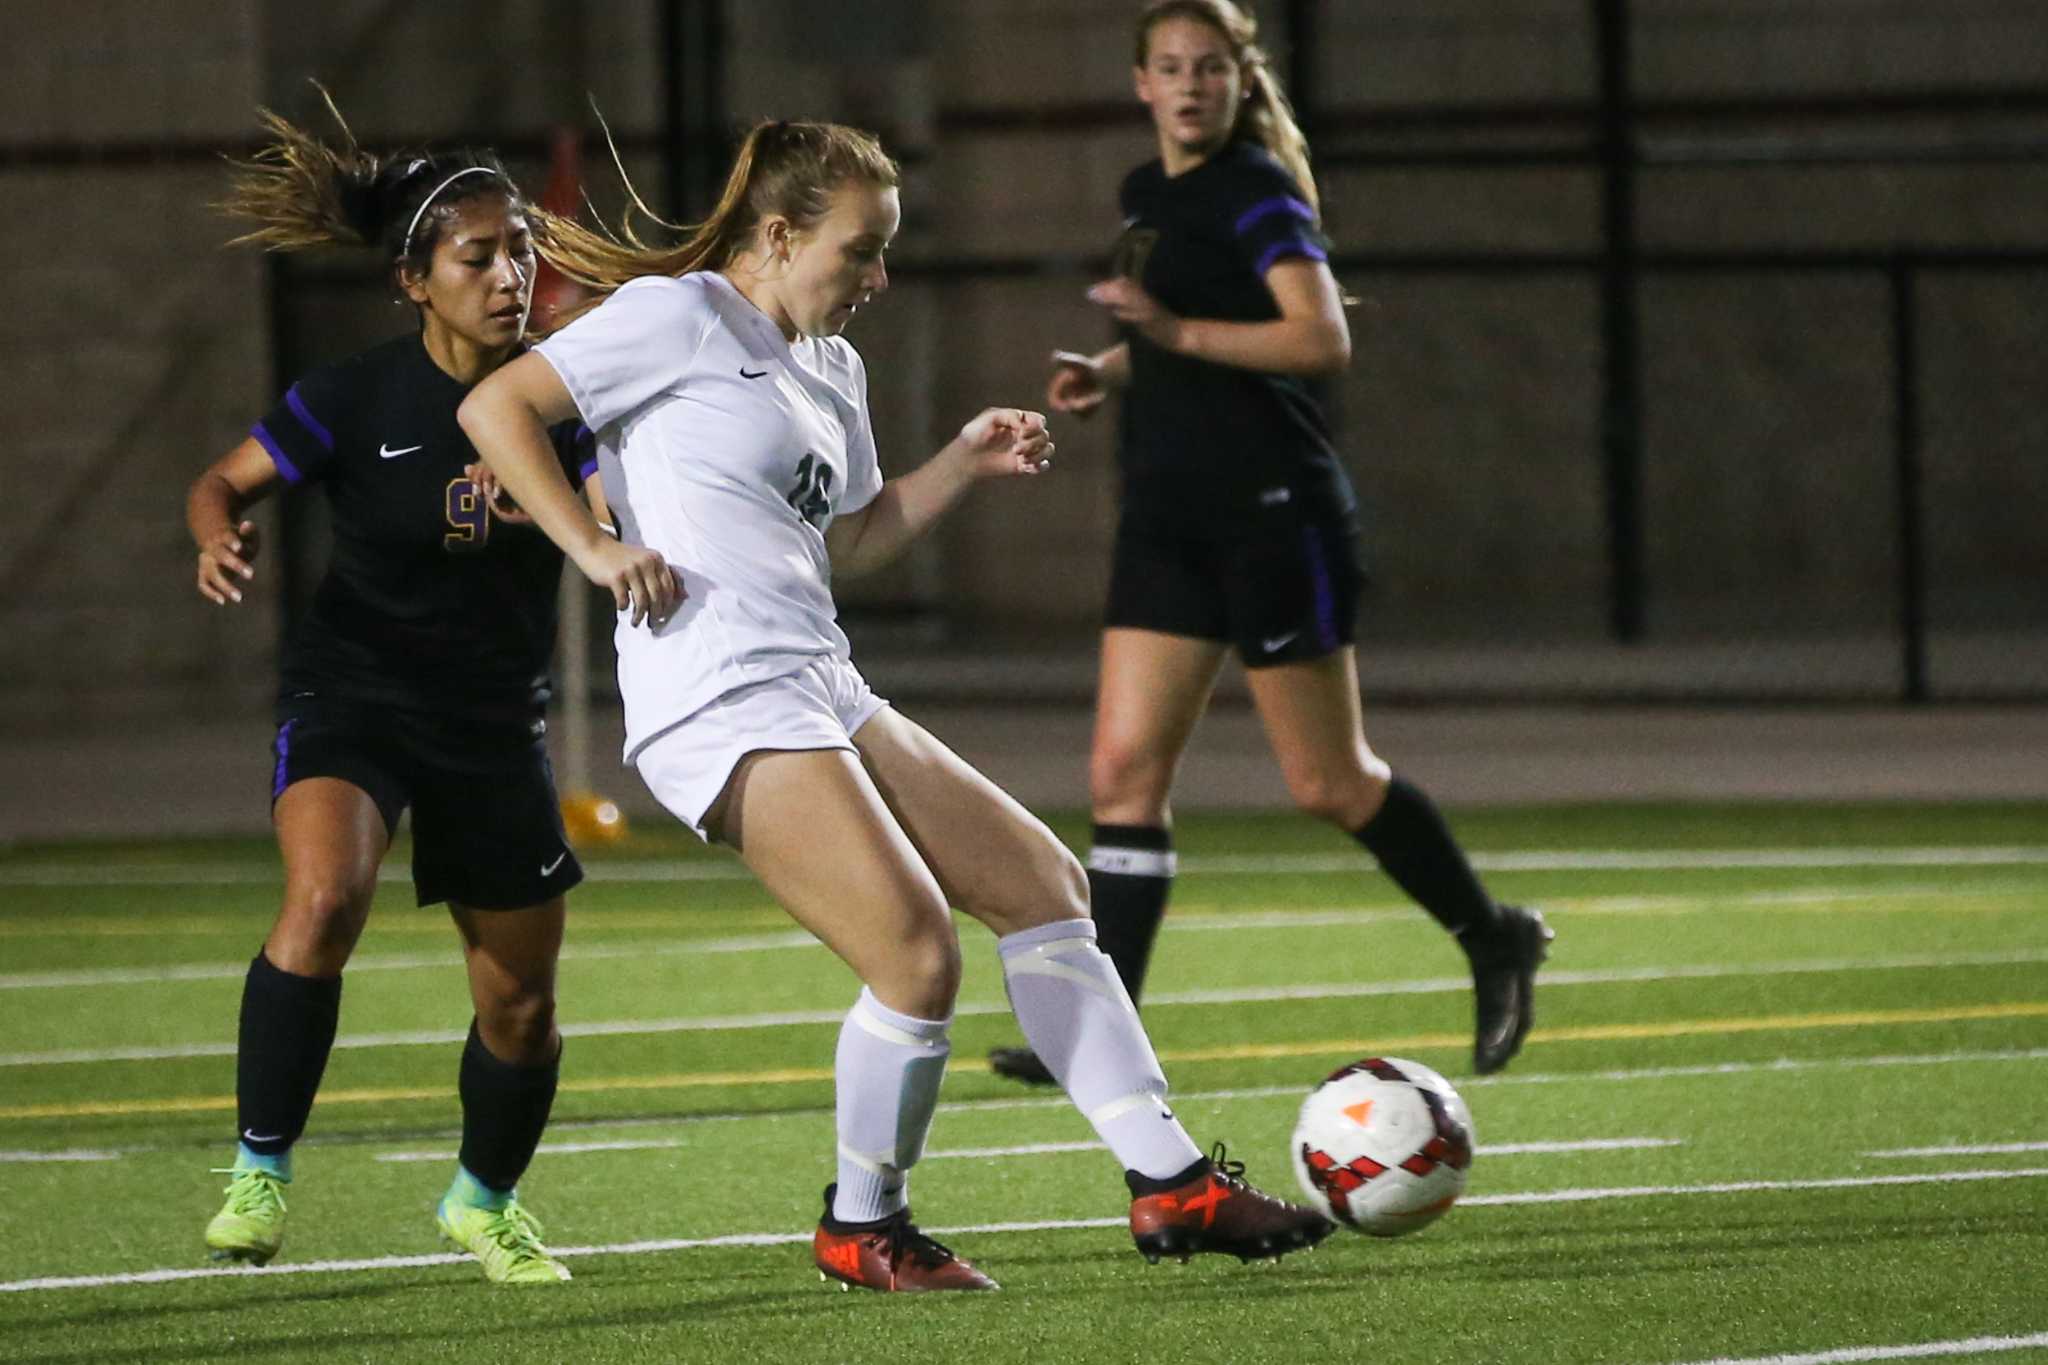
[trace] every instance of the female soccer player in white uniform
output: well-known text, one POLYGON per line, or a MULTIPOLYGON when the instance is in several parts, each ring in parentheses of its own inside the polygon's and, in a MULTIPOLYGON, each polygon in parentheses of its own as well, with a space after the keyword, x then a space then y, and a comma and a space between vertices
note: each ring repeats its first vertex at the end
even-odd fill
POLYGON ((905 1186, 934 1113, 962 965, 949 902, 995 931, 1012 1006, 1026 1036, 1128 1172, 1133 1238, 1149 1257, 1218 1251, 1251 1259, 1311 1245, 1329 1231, 1325 1219, 1246 1186, 1236 1164, 1203 1156, 1165 1105, 1166 1079, 1111 963, 1096 949, 1081 867, 1039 820, 867 688, 836 622, 830 576, 881 565, 932 524, 976 481, 1043 470, 1052 449, 1039 413, 989 408, 913 474, 885 482, 880 474, 860 355, 837 334, 888 282, 882 259, 900 221, 896 167, 869 135, 837 125, 769 122, 749 132, 714 215, 676 249, 653 249, 548 222, 542 250, 567 274, 610 294, 604 302, 476 389, 459 419, 504 486, 573 559, 653 629, 622 619, 618 640, 630 759, 665 806, 704 837, 731 845, 790 914, 844 959, 864 984, 837 1042, 838 1168, 813 1245, 819 1270, 846 1283, 887 1290, 994 1288, 992 1280, 914 1228, 905 1186), (577 415, 598 434, 600 467, 621 540, 611 542, 572 493, 545 445, 548 424, 577 415), (675 577, 629 559, 650 550, 666 559, 675 577))

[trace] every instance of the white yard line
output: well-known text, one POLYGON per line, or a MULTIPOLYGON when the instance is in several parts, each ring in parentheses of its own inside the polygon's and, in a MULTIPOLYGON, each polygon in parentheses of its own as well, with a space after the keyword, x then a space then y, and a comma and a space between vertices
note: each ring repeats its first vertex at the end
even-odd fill
MULTIPOLYGON (((1900 1176, 1781 1181, 1750 1181, 1713 1184, 1598 1188, 1480 1196, 1459 1201, 1465 1208, 1640 1198, 1862 1188, 2048 1177, 2048 1167, 2017 1170, 1937 1172, 1900 1176)), ((50 1277, 0 1282, 0 1293, 74 1289, 221 1277, 336 1273, 453 1264, 469 1258, 453 1254, 375 1258, 251 1267, 193 1267, 101 1275, 50 1277)), ((632 1255, 716 1247, 793 1245, 811 1241, 811 1231, 790 1233, 745 1233, 693 1239, 669 1239, 552 1249, 556 1256, 632 1255)), ((976 1224, 926 1229, 936 1237, 993 1235, 1015 1232, 1124 1228, 1126 1217, 1112 1218, 976 1224)))
MULTIPOLYGON (((1896 1067, 1949 1067, 1977 1064, 2035 1063, 2048 1061, 2048 1048, 1802 1059, 1783 1058, 1760 1061, 1617 1069, 1589 1072, 1525 1072, 1460 1079, 1461 1090, 1506 1085, 1581 1085, 1766 1074, 1795 1074, 1824 1070, 1896 1067)), ((709 1124, 769 1123, 813 1119, 831 1112, 828 1105, 809 1109, 780 1110, 770 1113, 719 1113, 684 1116, 594 1118, 552 1122, 550 1133, 607 1132, 653 1128, 693 1128, 709 1124)), ((1300 1084, 1173 1091, 1173 1103, 1184 1108, 1200 1103, 1244 1099, 1299 1098, 1304 1090, 1300 1084)), ((942 1102, 941 1113, 958 1113, 1071 1108, 1065 1095, 1041 1093, 1016 1097, 942 1102)), ((364 1139, 314 1138, 303 1141, 304 1148, 338 1148, 364 1145, 364 1139)), ((189 1150, 184 1146, 136 1145, 118 1149, 116 1155, 140 1155, 189 1150)), ((446 1159, 451 1151, 434 1153, 434 1159, 446 1159)))
MULTIPOLYGON (((1721 849, 1508 850, 1473 854, 1470 861, 1482 871, 1758 869, 1929 866, 2031 866, 2048 864, 2048 846, 1953 846, 1721 849)), ((276 866, 268 863, 141 863, 77 864, 26 861, 0 866, 0 886, 56 888, 66 886, 273 885, 281 882, 276 866)), ((1335 853, 1262 855, 1184 855, 1178 863, 1182 875, 1253 875, 1369 872, 1372 866, 1361 854, 1335 853)), ((744 881, 752 875, 737 861, 649 860, 592 861, 586 868, 587 879, 599 883, 672 883, 744 881)), ((379 872, 382 883, 410 883, 409 869, 387 866, 379 872)))
POLYGON ((1718 1357, 1688 1365, 1853 1365, 1857 1363, 1918 1358, 1971 1356, 2048 1346, 2048 1331, 2018 1336, 1990 1336, 1906 1344, 1846 1347, 1817 1352, 1751 1357, 1718 1357))
MULTIPOLYGON (((1575 1152, 1650 1149, 1683 1145, 1681 1139, 1659 1138, 1609 1138, 1482 1145, 1478 1150, 1486 1156, 1565 1154, 1575 1152)), ((923 1160, 980 1159, 1063 1154, 1105 1149, 1100 1141, 1084 1140, 925 1151, 923 1160)), ((686 1138, 541 1143, 535 1156, 577 1155, 585 1153, 681 1149, 694 1144, 686 1138)), ((374 1161, 390 1163, 418 1163, 452 1161, 458 1153, 451 1149, 416 1149, 376 1154, 374 1161)))
MULTIPOLYGON (((1676 964, 1602 970, 1544 971, 1541 980, 1545 988, 1870 971, 1948 969, 2048 963, 2048 950, 2014 950, 2001 952, 1821 958, 1740 964, 1676 964)), ((1470 991, 1469 976, 1370 982, 1330 983, 1157 992, 1147 997, 1148 1008, 1349 999, 1470 991)), ((673 1033, 739 1031, 783 1027, 837 1025, 845 1018, 842 1009, 569 1023, 559 1026, 564 1037, 642 1036, 673 1033)), ((235 1043, 219 1042, 0 1053, 0 1067, 168 1060, 235 1055, 235 1043)), ((461 1043, 467 1035, 465 1030, 425 1030, 338 1036, 333 1047, 346 1050, 461 1043)), ((983 1001, 958 1004, 955 1017, 1008 1014, 1006 1002, 983 1001)))
MULTIPOLYGON (((1892 901, 1939 898, 1946 903, 2011 897, 2011 891, 1956 891, 1948 886, 1930 885, 1876 889, 1810 888, 1797 891, 1751 892, 1727 896, 1697 895, 1578 897, 1555 902, 1554 909, 1568 915, 1640 915, 1722 913, 1735 909, 1766 910, 1789 906, 1836 904, 1852 900, 1859 910, 1892 901)), ((1248 911, 1240 913, 1181 913, 1165 922, 1168 932, 1257 932, 1300 928, 1358 926, 1415 921, 1416 911, 1408 906, 1365 906, 1306 911, 1248 911)), ((0 974, 0 990, 51 989, 239 979, 248 971, 244 961, 0 974)), ((566 948, 561 960, 584 961, 817 949, 822 945, 805 931, 794 929, 710 939, 642 941, 566 948)), ((457 961, 452 954, 369 954, 350 960, 350 973, 392 970, 451 969, 457 961)), ((90 922, 73 928, 73 936, 90 936, 90 922)))
POLYGON ((28 1163, 99 1162, 121 1160, 123 1155, 121 1151, 98 1149, 70 1149, 45 1151, 15 1150, 0 1150, 0 1164, 28 1163))
POLYGON ((1909 1158, 1920 1157, 2015 1154, 2048 1151, 2048 1141, 2034 1141, 1990 1144, 1926 1146, 1869 1151, 1861 1155, 1874 1158, 1909 1158))

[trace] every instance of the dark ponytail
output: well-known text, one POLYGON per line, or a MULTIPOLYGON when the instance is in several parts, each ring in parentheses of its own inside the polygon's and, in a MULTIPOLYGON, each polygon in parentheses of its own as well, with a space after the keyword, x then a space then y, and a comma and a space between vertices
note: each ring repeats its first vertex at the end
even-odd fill
POLYGON ((272 141, 246 160, 229 159, 233 174, 226 198, 217 206, 226 213, 258 224, 229 244, 256 244, 276 252, 340 245, 376 247, 393 267, 424 274, 447 213, 465 200, 484 194, 502 195, 516 209, 524 209, 523 197, 494 153, 487 150, 379 155, 361 148, 326 88, 314 83, 341 136, 333 145, 266 108, 257 113, 272 141))

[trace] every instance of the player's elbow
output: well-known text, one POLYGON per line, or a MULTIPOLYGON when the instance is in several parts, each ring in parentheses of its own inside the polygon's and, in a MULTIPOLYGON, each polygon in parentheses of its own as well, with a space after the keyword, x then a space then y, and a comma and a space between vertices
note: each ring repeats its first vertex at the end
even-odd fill
POLYGON ((467 394, 457 409, 457 421, 464 433, 482 455, 484 448, 480 438, 485 436, 491 428, 491 415, 498 402, 498 395, 487 391, 490 387, 488 379, 467 394))
POLYGON ((1308 372, 1312 377, 1325 378, 1336 376, 1348 369, 1353 354, 1348 329, 1340 325, 1319 327, 1313 341, 1308 372))

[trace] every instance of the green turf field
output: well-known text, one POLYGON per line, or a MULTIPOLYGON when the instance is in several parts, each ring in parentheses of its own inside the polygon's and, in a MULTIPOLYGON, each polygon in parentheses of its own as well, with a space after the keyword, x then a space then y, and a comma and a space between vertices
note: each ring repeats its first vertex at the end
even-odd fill
POLYGON ((1390 1243, 1346 1233, 1275 1266, 1145 1264, 1130 1247, 1120 1171, 1065 1102, 990 1077, 984 1052, 1014 1038, 989 937, 971 924, 952 1075, 913 1194, 920 1222, 1003 1282, 1002 1295, 894 1299, 820 1285, 807 1246, 832 1161, 829 1061, 853 979, 782 917, 729 860, 662 830, 588 859, 593 878, 573 896, 559 1012, 568 1039, 554 1125, 521 1190, 577 1278, 546 1290, 497 1290, 437 1246, 431 1210, 453 1166, 456 1061, 469 1010, 446 917, 411 907, 402 848, 346 983, 340 1039, 297 1166, 285 1252, 267 1271, 218 1273, 199 1252, 232 1147, 234 1027, 242 973, 275 908, 275 852, 256 841, 13 849, 0 862, 0 1360, 966 1361, 1692 1362, 1716 1358, 2048 1360, 2048 805, 1617 807, 1469 812, 1457 821, 1498 894, 1544 906, 1559 934, 1529 1046, 1503 1077, 1470 1077, 1462 957, 1342 840, 1295 817, 1189 817, 1181 828, 1182 872, 1145 1012, 1191 1132, 1227 1142, 1257 1184, 1293 1193, 1285 1143, 1300 1096, 1331 1068, 1368 1053, 1413 1057, 1446 1073, 1471 1105, 1480 1145, 1464 1202, 1426 1232, 1390 1243))

